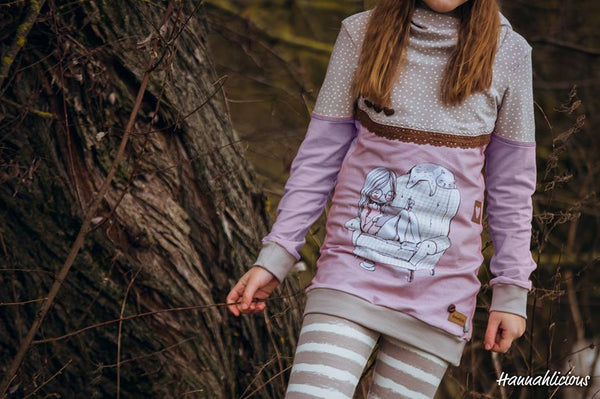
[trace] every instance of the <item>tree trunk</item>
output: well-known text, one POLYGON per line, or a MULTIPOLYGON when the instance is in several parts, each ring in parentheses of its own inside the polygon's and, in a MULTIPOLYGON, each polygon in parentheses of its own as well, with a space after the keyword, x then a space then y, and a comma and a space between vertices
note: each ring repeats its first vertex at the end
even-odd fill
MULTIPOLYGON (((268 302, 268 314, 233 318, 222 304, 230 288, 252 263, 269 224, 264 197, 228 117, 220 82, 213 71, 205 43, 207 25, 199 1, 175 2, 171 20, 161 28, 167 2, 99 1, 44 4, 3 81, 0 103, 0 269, 0 362, 3 375, 35 316, 41 302, 16 303, 45 298, 79 230, 84 213, 109 170, 140 85, 151 51, 144 38, 164 37, 158 56, 161 61, 153 72, 127 148, 127 159, 122 163, 81 250, 35 340, 60 336, 97 323, 123 316, 187 306, 208 305, 197 310, 163 312, 123 321, 120 335, 118 323, 95 327, 64 339, 32 344, 10 388, 11 396, 20 397, 34 391, 42 397, 56 392, 64 397, 106 397, 182 397, 237 398, 263 385, 254 397, 282 397, 287 373, 274 376, 290 365, 303 306, 303 294, 268 302)), ((36 2, 18 2, 1 10, 2 55, 12 50, 36 2)), ((298 292, 298 284, 290 278, 272 297, 285 296, 298 292)))

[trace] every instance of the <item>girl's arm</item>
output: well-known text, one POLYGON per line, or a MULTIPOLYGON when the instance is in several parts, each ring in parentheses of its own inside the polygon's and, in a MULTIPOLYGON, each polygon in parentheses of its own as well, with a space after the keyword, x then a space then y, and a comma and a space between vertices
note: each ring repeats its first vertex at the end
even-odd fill
POLYGON ((494 132, 486 149, 485 175, 487 195, 487 212, 494 252, 490 262, 490 271, 494 276, 489 283, 493 290, 492 301, 489 311, 496 311, 512 313, 526 318, 527 293, 533 287, 529 276, 537 266, 532 257, 530 250, 532 223, 532 197, 536 188, 536 152, 534 110, 532 80, 532 48, 527 44, 525 53, 508 72, 506 89, 498 114, 494 132))
POLYGON ((321 214, 331 196, 343 160, 356 134, 354 114, 354 100, 350 95, 350 82, 357 65, 358 50, 346 27, 343 20, 333 49, 323 83, 319 92, 306 135, 291 166, 290 175, 285 185, 282 197, 278 206, 276 219, 269 234, 262 239, 263 246, 254 264, 269 270, 281 283, 296 261, 300 259, 300 250, 305 242, 305 237, 310 227, 321 214))

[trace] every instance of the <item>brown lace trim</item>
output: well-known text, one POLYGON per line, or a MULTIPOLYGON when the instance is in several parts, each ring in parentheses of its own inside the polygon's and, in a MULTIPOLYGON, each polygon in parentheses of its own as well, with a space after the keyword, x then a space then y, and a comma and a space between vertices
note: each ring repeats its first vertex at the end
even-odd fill
POLYGON ((448 133, 433 132, 383 124, 372 120, 367 112, 357 107, 355 117, 363 126, 376 135, 390 139, 421 144, 428 144, 436 146, 441 146, 467 148, 474 148, 488 144, 492 133, 483 134, 475 136, 447 134, 448 133))

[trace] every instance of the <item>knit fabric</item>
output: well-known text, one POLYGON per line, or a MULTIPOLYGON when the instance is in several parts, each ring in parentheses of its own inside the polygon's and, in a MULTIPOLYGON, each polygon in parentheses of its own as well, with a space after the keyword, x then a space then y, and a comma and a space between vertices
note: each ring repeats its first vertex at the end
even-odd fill
POLYGON ((483 213, 486 209, 495 251, 490 263, 492 295, 490 310, 509 312, 526 318, 527 292, 533 287, 529 276, 536 266, 530 252, 532 201, 536 181, 535 138, 532 84, 531 46, 513 29, 507 19, 499 12, 501 26, 491 88, 471 95, 460 105, 446 108, 439 99, 442 71, 456 43, 459 20, 457 12, 437 13, 418 1, 412 17, 407 60, 393 89, 391 103, 393 114, 384 113, 360 97, 354 101, 349 90, 371 10, 357 13, 343 20, 305 137, 292 164, 271 232, 263 238, 263 247, 255 263, 283 280, 299 256, 308 230, 331 199, 324 240, 315 276, 307 289, 307 313, 320 312, 349 318, 381 332, 396 334, 396 338, 433 353, 458 366, 463 345, 472 337, 472 321, 481 284, 476 275, 483 261, 481 242, 483 213))
MULTIPOLYGON (((444 107, 439 97, 443 69, 453 48, 457 42, 457 32, 460 21, 455 9, 452 13, 437 13, 423 6, 417 6, 413 13, 406 64, 392 92, 392 106, 395 112, 391 117, 365 107, 363 100, 358 102, 360 108, 364 109, 374 121, 384 124, 457 135, 478 135, 491 132, 498 121, 497 131, 507 139, 530 142, 535 141, 531 71, 531 47, 522 36, 511 30, 509 21, 500 13, 500 18, 503 29, 499 41, 499 52, 495 58, 493 85, 487 93, 474 93, 459 107, 444 107), (498 115, 497 107, 502 103, 504 93, 504 106, 498 115)), ((358 64, 359 49, 362 45, 371 9, 353 15, 343 20, 339 35, 335 43, 327 74, 320 91, 313 112, 318 115, 341 118, 353 115, 353 100, 350 96, 349 83, 358 64)))

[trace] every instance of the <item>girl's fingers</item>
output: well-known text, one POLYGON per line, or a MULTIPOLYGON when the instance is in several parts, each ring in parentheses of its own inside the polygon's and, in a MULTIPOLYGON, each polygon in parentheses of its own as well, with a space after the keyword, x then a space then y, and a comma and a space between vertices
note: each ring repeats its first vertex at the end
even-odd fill
POLYGON ((246 276, 243 276, 236 284, 231 290, 229 294, 226 299, 228 308, 235 316, 239 316, 241 308, 237 305, 235 303, 240 301, 245 292, 246 286, 246 276))
POLYGON ((266 307, 266 303, 264 302, 253 302, 252 305, 251 309, 248 313, 256 314, 262 312, 266 307))
MULTIPOLYGON (((229 311, 235 316, 239 316, 239 312, 236 306, 234 305, 227 305, 229 311)), ((234 301, 227 300, 227 303, 230 303, 234 301)))
POLYGON ((253 276, 249 271, 246 275, 242 276, 236 285, 232 289, 227 297, 227 307, 236 317, 241 314, 256 313, 263 311, 267 306, 263 299, 267 299, 274 287, 272 283, 266 284, 256 272, 253 276))
POLYGON ((256 292, 259 288, 259 282, 255 279, 250 279, 243 293, 241 301, 242 301, 241 308, 243 310, 248 310, 246 309, 252 310, 252 301, 256 292))
POLYGON ((493 314, 490 314, 487 327, 484 338, 485 348, 487 350, 491 350, 497 340, 498 329, 500 322, 493 314))
POLYGON ((239 316, 239 311, 236 305, 233 305, 233 303, 238 302, 236 298, 237 294, 233 291, 231 291, 228 296, 227 295, 226 301, 228 305, 227 306, 230 312, 236 316, 239 316))
POLYGON ((512 337, 508 334, 506 330, 499 328, 494 344, 491 350, 498 353, 507 353, 511 346, 513 341, 512 337))

